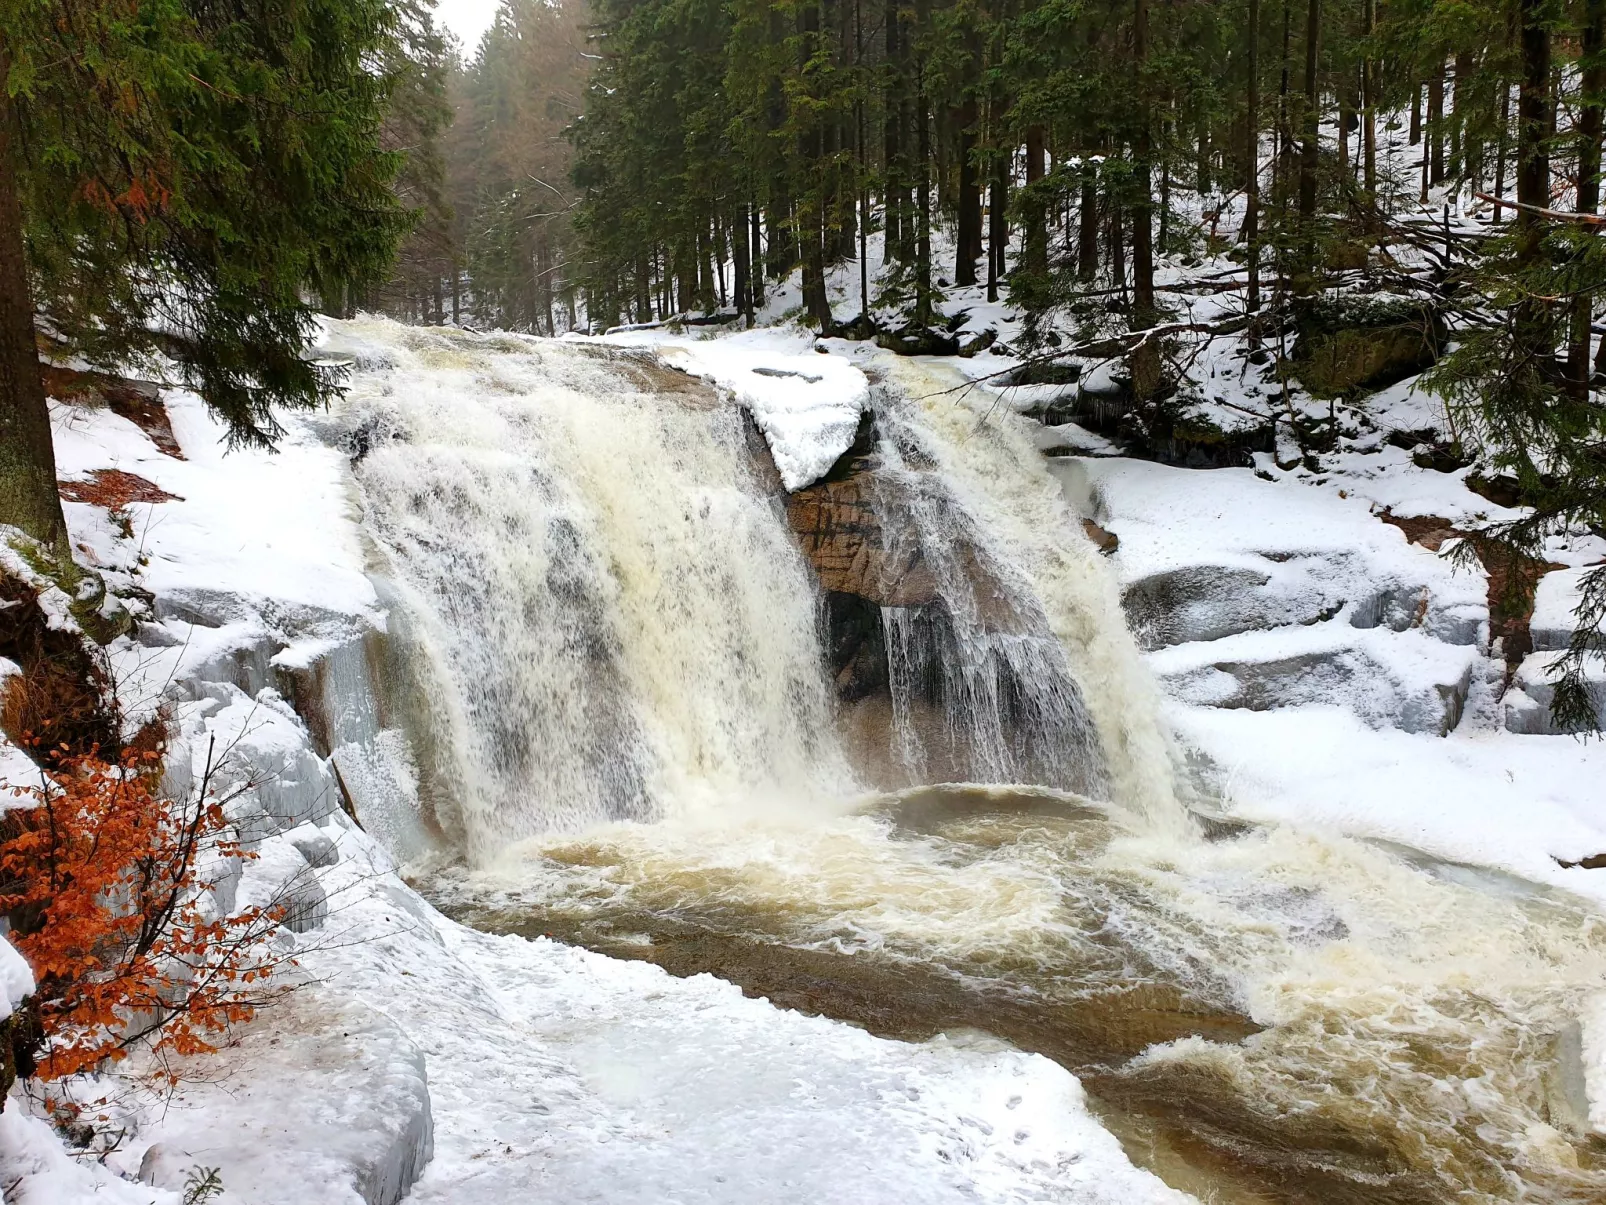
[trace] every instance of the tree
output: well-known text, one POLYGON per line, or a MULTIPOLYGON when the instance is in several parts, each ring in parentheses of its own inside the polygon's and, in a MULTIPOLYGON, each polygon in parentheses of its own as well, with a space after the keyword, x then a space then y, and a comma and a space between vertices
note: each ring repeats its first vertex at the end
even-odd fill
POLYGON ((339 388, 335 371, 301 356, 315 329, 308 295, 379 278, 410 220, 390 188, 402 157, 380 149, 380 129, 395 77, 386 64, 397 33, 396 11, 384 0, 309 0, 263 4, 232 0, 5 0, 0 5, 0 83, 5 131, 0 145, 0 391, 0 518, 55 548, 64 572, 71 566, 55 492, 53 458, 35 347, 36 326, 55 348, 107 366, 158 354, 212 406, 236 442, 269 446, 281 432, 272 407, 320 405, 339 388))

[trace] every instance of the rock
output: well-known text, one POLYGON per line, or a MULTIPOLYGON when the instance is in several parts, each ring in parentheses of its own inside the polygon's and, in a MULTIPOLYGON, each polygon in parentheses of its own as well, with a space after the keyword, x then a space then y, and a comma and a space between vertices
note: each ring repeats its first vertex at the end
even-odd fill
POLYGON ((970 358, 990 348, 996 343, 998 336, 997 330, 989 328, 968 340, 963 341, 958 348, 957 353, 961 357, 970 358))
POLYGON ((1283 601, 1258 592, 1271 581, 1271 573, 1245 567, 1195 566, 1159 572, 1132 584, 1123 592, 1122 606, 1136 641, 1147 650, 1194 641, 1213 640, 1247 631, 1294 622, 1283 601))
POLYGON ((104 405, 114 413, 132 422, 143 431, 159 451, 175 459, 186 459, 174 433, 157 384, 150 382, 79 370, 41 362, 40 371, 47 394, 60 400, 77 404, 104 405))
POLYGON ((1429 307, 1413 303, 1385 303, 1354 299, 1315 306, 1302 315, 1292 358, 1301 383, 1316 397, 1329 397, 1386 387, 1433 365, 1446 335, 1441 318, 1429 307))
POLYGON ((303 857, 309 865, 315 868, 323 868, 337 864, 340 856, 333 839, 315 826, 300 826, 286 835, 290 843, 303 857))
POLYGON ((955 336, 927 327, 918 327, 910 325, 895 331, 880 331, 875 338, 878 346, 904 356, 931 355, 954 355, 958 353, 960 344, 955 336))
MULTIPOLYGON (((1574 735, 1576 730, 1558 727, 1550 711, 1556 693, 1551 678, 1554 665, 1565 654, 1558 650, 1533 653, 1525 658, 1512 674, 1511 685, 1503 699, 1505 706, 1505 726, 1510 731, 1539 735, 1574 735)), ((1596 660, 1586 665, 1584 673, 1585 689, 1598 719, 1606 724, 1606 667, 1596 660)))
POLYGON ((1588 566, 1548 572, 1540 579, 1535 590, 1533 612, 1529 624, 1532 646, 1535 651, 1561 650, 1567 647, 1577 626, 1576 612, 1580 604, 1583 578, 1599 566, 1588 566))
POLYGON ((1106 555, 1112 554, 1119 549, 1119 540, 1118 536, 1107 530, 1091 519, 1083 518, 1082 525, 1084 532, 1090 540, 1099 548, 1100 552, 1106 555))
POLYGON ((937 583, 921 558, 918 541, 891 535, 883 529, 880 505, 885 499, 879 493, 898 488, 881 469, 873 415, 865 414, 853 444, 822 479, 787 496, 785 503, 787 519, 824 592, 855 596, 878 606, 919 606, 937 598, 937 583))
POLYGON ((1252 632, 1202 645, 1179 646, 1155 655, 1150 662, 1171 692, 1189 704, 1260 711, 1317 704, 1342 704, 1374 728, 1394 727, 1407 732, 1446 735, 1460 723, 1478 654, 1471 648, 1452 648, 1419 633, 1362 632, 1326 626, 1296 633, 1252 632))

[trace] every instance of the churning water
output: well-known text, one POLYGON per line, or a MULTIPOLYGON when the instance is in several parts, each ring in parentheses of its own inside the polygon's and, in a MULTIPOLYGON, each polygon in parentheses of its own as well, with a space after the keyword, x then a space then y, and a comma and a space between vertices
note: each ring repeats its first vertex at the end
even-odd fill
POLYGON ((866 792, 844 754, 816 627, 816 591, 738 411, 653 361, 598 347, 417 331, 376 322, 349 328, 371 351, 344 411, 377 567, 405 611, 422 798, 443 853, 420 872, 420 886, 446 910, 482 928, 553 935, 685 973, 711 970, 775 1000, 913 1040, 958 1027, 981 1028, 1075 1069, 1130 1152, 1179 1186, 1218 1201, 1600 1201, 1606 1198, 1606 1149, 1586 1135, 1575 1045, 1579 999, 1606 979, 1606 919, 1568 901, 1331 836, 1199 825, 1185 812, 1153 691, 1122 623, 1114 584, 1015 421, 899 362, 881 389, 882 452, 899 488, 885 511, 937 575, 950 621, 939 641, 886 615, 891 694, 914 689, 899 671, 946 674, 941 690, 984 778, 1034 776, 1037 782, 866 792), (960 536, 1008 591, 1012 623, 986 622, 953 561, 960 536))

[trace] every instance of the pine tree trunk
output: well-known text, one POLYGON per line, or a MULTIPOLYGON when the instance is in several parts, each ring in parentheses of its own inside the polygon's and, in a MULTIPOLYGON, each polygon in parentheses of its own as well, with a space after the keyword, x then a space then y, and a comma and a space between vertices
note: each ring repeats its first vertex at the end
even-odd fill
POLYGON ((1282 31, 1278 111, 1278 131, 1276 163, 1280 212, 1285 212, 1289 178, 1292 173, 1292 157, 1293 149, 1291 99, 1291 0, 1282 0, 1282 31))
POLYGON ((885 116, 883 145, 885 182, 884 203, 885 219, 884 256, 887 261, 906 259, 904 224, 906 220, 907 201, 901 151, 901 129, 903 114, 903 65, 899 0, 886 0, 884 16, 884 44, 887 84, 884 93, 885 116))
POLYGON ((765 303, 764 283, 764 266, 765 260, 759 207, 755 204, 749 217, 752 273, 751 281, 752 289, 752 308, 756 310, 763 307, 765 303))
POLYGON ((1429 184, 1435 187, 1445 179, 1445 155, 1443 121, 1445 70, 1444 64, 1441 60, 1437 65, 1434 75, 1430 78, 1428 91, 1427 134, 1429 141, 1430 163, 1429 184))
POLYGON ((1474 71, 1472 54, 1463 50, 1454 57, 1450 160, 1447 168, 1456 179, 1465 179, 1469 158, 1470 128, 1469 124, 1472 108, 1470 95, 1474 71))
POLYGON ((1001 148, 995 151, 993 177, 990 190, 989 206, 988 261, 988 301, 998 300, 998 284, 1007 271, 1006 257, 1008 237, 1008 224, 1007 215, 1010 156, 1001 148))
POLYGON ((750 252, 748 233, 747 205, 743 203, 737 206, 732 227, 732 245, 735 301, 747 327, 751 328, 754 323, 750 252))
POLYGON ((1250 314, 1258 311, 1260 304, 1259 258, 1259 224, 1260 178, 1258 157, 1259 143, 1259 90, 1258 65, 1260 6, 1259 0, 1248 0, 1247 27, 1247 54, 1246 209, 1243 230, 1246 247, 1247 285, 1246 308, 1250 314))
MULTIPOLYGON (((1155 302, 1152 230, 1152 112, 1145 98, 1145 71, 1149 31, 1147 0, 1135 0, 1133 28, 1134 94, 1137 99, 1137 125, 1134 138, 1134 201, 1131 208, 1134 289, 1131 330, 1145 330, 1157 325, 1158 314, 1155 302)), ((1158 341, 1146 340, 1133 352, 1130 365, 1135 399, 1141 403, 1152 399, 1158 391, 1161 381, 1161 357, 1158 341)))
POLYGON ((1417 145, 1421 142, 1422 134, 1422 89, 1420 84, 1412 83, 1412 104, 1410 118, 1408 141, 1410 145, 1417 145))
POLYGON ((1084 160, 1081 170, 1082 180, 1079 203, 1078 252, 1078 276, 1085 281, 1092 281, 1096 275, 1098 267, 1098 203, 1095 169, 1084 160))
MULTIPOLYGON (((1598 62, 1606 37, 1606 0, 1587 0, 1582 52, 1586 65, 1581 76, 1581 109, 1578 126, 1578 178, 1576 184, 1577 206, 1579 212, 1594 214, 1599 208, 1603 125, 1602 92, 1606 85, 1606 70, 1598 62)), ((1569 351, 1569 378, 1577 397, 1586 398, 1589 392, 1591 328, 1594 295, 1585 293, 1574 301, 1571 344, 1569 351)))
POLYGON ((981 248, 981 191, 974 159, 977 142, 975 127, 977 119, 977 106, 973 100, 967 102, 958 113, 959 133, 959 171, 957 248, 954 284, 961 286, 977 284, 976 264, 981 248))
POLYGON ((931 212, 929 115, 925 87, 923 65, 917 64, 916 71, 917 96, 915 105, 918 167, 916 183, 917 193, 917 222, 915 255, 916 277, 916 324, 926 325, 931 322, 933 314, 931 267, 931 212))
POLYGON ((54 450, 47 400, 40 373, 23 236, 23 218, 15 184, 12 113, 6 87, 10 61, 0 51, 0 522, 17 527, 55 552, 63 572, 71 573, 74 565, 56 482, 54 450))
MULTIPOLYGON (((1550 170, 1546 144, 1550 128, 1551 37, 1547 24, 1549 9, 1545 0, 1520 0, 1522 74, 1519 87, 1516 180, 1518 208, 1516 215, 1516 253, 1519 264, 1530 268, 1543 256, 1544 220, 1538 210, 1548 207, 1550 170)), ((1531 296, 1517 306, 1514 318, 1514 337, 1519 362, 1549 361, 1554 352, 1554 324, 1549 303, 1531 296)))
POLYGON ((1309 0, 1305 33, 1305 71, 1302 121, 1303 131, 1300 166, 1299 199, 1299 215, 1307 279, 1305 288, 1313 287, 1316 268, 1316 215, 1320 104, 1318 81, 1320 22, 1320 0, 1309 0))
MULTIPOLYGON (((1024 231, 1024 254, 1027 270, 1034 274, 1046 273, 1047 267, 1047 208, 1034 199, 1030 213, 1023 215, 1024 231)), ((1035 125, 1027 129, 1025 175, 1028 188, 1043 178, 1044 135, 1042 127, 1035 125)))
MULTIPOLYGON (((1363 185, 1368 197, 1375 203, 1377 187, 1376 162, 1376 94, 1375 65, 1369 56, 1362 63, 1363 149, 1364 162, 1363 185)), ((1369 39, 1374 33, 1376 0, 1365 0, 1363 18, 1365 35, 1369 39)))

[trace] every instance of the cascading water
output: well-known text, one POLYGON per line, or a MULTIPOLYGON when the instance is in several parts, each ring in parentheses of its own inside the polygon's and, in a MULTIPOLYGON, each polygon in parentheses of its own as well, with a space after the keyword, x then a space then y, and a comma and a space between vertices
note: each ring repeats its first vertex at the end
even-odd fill
POLYGON ((895 756, 913 783, 932 781, 933 762, 964 770, 947 776, 983 782, 1039 783, 1105 799, 1108 789, 1102 744, 1064 652, 1030 586, 1013 564, 997 556, 970 516, 958 505, 941 474, 935 471, 930 438, 905 414, 895 394, 879 392, 880 460, 874 491, 884 565, 918 564, 931 580, 936 598, 923 606, 881 607, 889 674, 895 756), (938 714, 936 724, 921 723, 927 706, 938 714), (937 760, 927 744, 941 744, 937 760))
POLYGON ((368 525, 386 575, 408 613, 418 691, 427 698, 428 798, 436 826, 475 863, 490 860, 520 839, 617 820, 647 821, 723 802, 846 790, 852 780, 835 746, 814 633, 810 584, 777 508, 754 477, 739 412, 710 402, 682 376, 638 357, 513 338, 492 341, 378 326, 356 332, 386 339, 392 371, 359 377, 344 409, 368 525))
POLYGON ((371 322, 347 329, 391 367, 360 372, 342 413, 377 561, 405 615, 415 693, 424 701, 413 742, 437 825, 464 863, 427 870, 419 885, 451 913, 486 928, 559 936, 682 972, 711 970, 777 1000, 912 1039, 961 1026, 988 1030, 1076 1069, 1129 1146, 1175 1182, 1229 1202, 1579 1202, 1606 1200, 1606 1165, 1585 1132, 1562 1049, 1583 995, 1606 981, 1606 923, 1588 909, 1538 892, 1485 889, 1454 868, 1411 863, 1362 843, 1272 828, 1203 841, 1182 810, 1156 697, 1123 624, 1113 581, 1017 422, 914 362, 890 360, 878 413, 887 563, 920 562, 938 584, 935 599, 881 610, 895 723, 910 776, 959 750, 981 777, 1035 779, 1042 787, 916 789, 854 801, 815 625, 817 592, 779 503, 761 480, 739 410, 644 359, 584 346, 417 331, 371 322), (1110 800, 1097 806, 1054 785, 1110 800))

